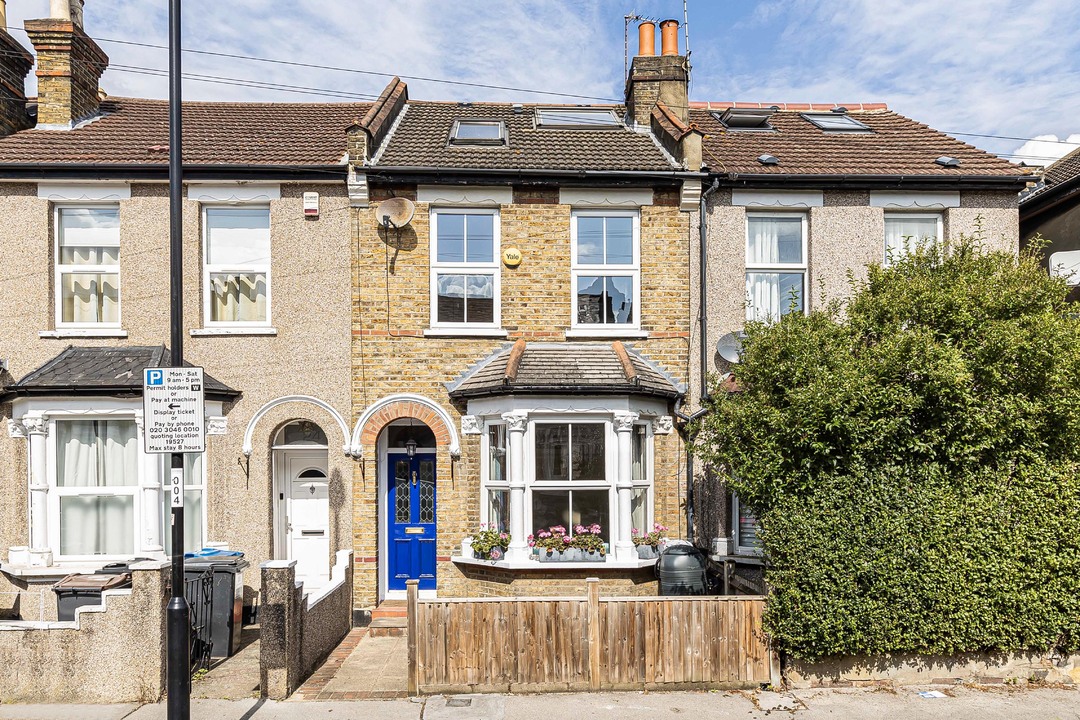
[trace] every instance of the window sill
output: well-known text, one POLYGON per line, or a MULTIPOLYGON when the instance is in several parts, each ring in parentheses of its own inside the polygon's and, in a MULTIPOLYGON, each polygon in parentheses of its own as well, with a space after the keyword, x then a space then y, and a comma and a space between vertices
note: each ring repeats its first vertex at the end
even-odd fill
POLYGON ((449 328, 439 327, 437 328, 428 328, 423 331, 423 337, 474 337, 495 338, 504 339, 508 337, 508 332, 500 328, 449 328))
POLYGON ((190 330, 190 336, 195 337, 226 336, 276 336, 278 332, 276 327, 221 327, 197 328, 190 330))
POLYGON ((615 338, 638 339, 647 339, 649 335, 648 331, 631 328, 591 328, 579 327, 566 330, 565 336, 568 338, 615 338))
POLYGON ((40 331, 38 334, 40 338, 128 338, 128 331, 118 328, 71 328, 69 329, 63 329, 40 331))
POLYGON ((586 569, 591 570, 601 570, 636 569, 655 566, 657 559, 640 559, 629 561, 618 561, 611 559, 604 562, 541 562, 537 560, 515 561, 496 561, 458 556, 452 556, 451 561, 456 564, 499 568, 509 570, 532 570, 548 572, 570 571, 586 569))

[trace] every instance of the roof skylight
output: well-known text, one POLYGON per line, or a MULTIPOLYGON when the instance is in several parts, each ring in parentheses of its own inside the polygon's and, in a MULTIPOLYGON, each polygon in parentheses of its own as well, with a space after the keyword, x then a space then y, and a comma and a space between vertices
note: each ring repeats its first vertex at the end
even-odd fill
POLYGON ((769 118, 778 108, 773 107, 769 108, 730 108, 721 113, 713 112, 714 117, 729 130, 756 131, 772 131, 776 129, 769 123, 769 118))
POLYGON ((552 108, 536 108, 536 124, 538 128, 583 129, 618 129, 622 124, 611 109, 590 108, 552 108))
POLYGON ((455 120, 450 137, 450 143, 457 145, 467 144, 476 145, 506 145, 506 130, 502 121, 496 120, 455 120))
POLYGON ((802 113, 802 117, 824 130, 830 132, 872 132, 871 128, 848 115, 841 112, 829 112, 827 113, 802 113))

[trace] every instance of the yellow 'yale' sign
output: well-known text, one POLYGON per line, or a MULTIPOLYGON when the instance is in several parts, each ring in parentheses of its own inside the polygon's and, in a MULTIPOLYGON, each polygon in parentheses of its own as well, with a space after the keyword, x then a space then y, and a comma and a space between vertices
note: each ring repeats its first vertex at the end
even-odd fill
POLYGON ((512 247, 505 249, 502 254, 502 259, 505 265, 509 267, 516 267, 521 263, 522 255, 519 249, 512 247))

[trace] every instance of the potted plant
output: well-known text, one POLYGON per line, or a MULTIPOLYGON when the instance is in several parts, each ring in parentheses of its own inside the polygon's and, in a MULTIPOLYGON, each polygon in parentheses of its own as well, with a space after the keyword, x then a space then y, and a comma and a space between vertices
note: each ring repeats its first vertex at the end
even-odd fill
POLYGON ((529 543, 536 553, 539 561, 543 562, 552 561, 559 561, 563 559, 563 553, 570 544, 570 538, 566 532, 566 528, 562 526, 552 526, 545 529, 540 529, 533 535, 529 535, 529 543))
POLYGON ((471 546, 474 557, 479 559, 502 560, 511 540, 510 534, 502 531, 496 527, 485 524, 481 524, 479 531, 473 534, 471 546))
POLYGON ((604 562, 606 550, 601 534, 602 530, 600 524, 593 524, 588 526, 578 525, 574 526, 574 533, 570 544, 580 552, 580 560, 588 562, 604 562))
POLYGON ((667 538, 664 535, 668 528, 658 523, 654 523, 654 530, 643 535, 636 527, 632 531, 632 539, 640 559, 655 559, 658 555, 658 545, 667 538))

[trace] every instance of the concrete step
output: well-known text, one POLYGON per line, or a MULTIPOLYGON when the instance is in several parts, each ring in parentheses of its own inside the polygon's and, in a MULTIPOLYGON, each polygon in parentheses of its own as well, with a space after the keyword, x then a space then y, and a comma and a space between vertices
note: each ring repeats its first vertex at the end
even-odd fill
POLYGON ((382 617, 371 620, 373 621, 367 627, 369 637, 386 637, 391 636, 396 637, 405 635, 407 626, 407 618, 403 617, 382 617))

